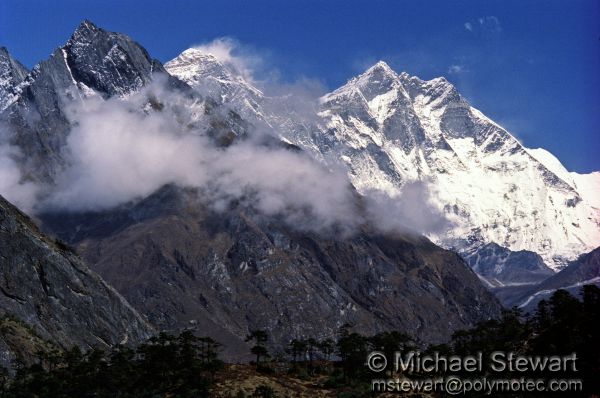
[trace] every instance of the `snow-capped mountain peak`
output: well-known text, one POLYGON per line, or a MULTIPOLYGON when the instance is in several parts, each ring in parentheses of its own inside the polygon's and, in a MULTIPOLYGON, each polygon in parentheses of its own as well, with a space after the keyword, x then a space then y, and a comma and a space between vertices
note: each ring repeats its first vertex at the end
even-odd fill
POLYGON ((178 76, 180 79, 193 86, 201 83, 203 79, 211 78, 226 81, 231 81, 236 80, 233 75, 231 70, 224 65, 213 55, 196 48, 191 48, 186 50, 174 59, 166 63, 165 66, 172 74, 178 76))
POLYGON ((381 60, 377 62, 372 66, 366 70, 365 74, 369 74, 379 70, 392 75, 396 75, 396 73, 385 61, 381 60))
POLYGON ((208 97, 218 105, 227 104, 228 108, 235 109, 242 118, 255 125, 268 125, 261 105, 265 100, 265 96, 262 91, 249 83, 243 75, 232 63, 221 60, 216 56, 202 49, 193 47, 184 51, 175 58, 168 62, 164 66, 168 73, 186 83, 203 96, 208 97))
POLYGON ((583 200, 580 191, 588 192, 594 178, 579 178, 580 184, 574 184, 574 175, 567 172, 557 159, 545 151, 527 149, 510 133, 468 103, 448 80, 442 77, 424 81, 406 73, 396 74, 385 63, 377 63, 361 75, 350 80, 346 85, 323 97, 322 105, 327 134, 324 158, 340 158, 347 165, 350 178, 359 191, 382 190, 393 196, 399 193, 406 182, 417 180, 430 181, 435 203, 457 225, 453 230, 430 237, 438 243, 462 251, 471 251, 483 244, 493 242, 516 251, 529 250, 540 254, 548 265, 556 269, 577 256, 600 245, 600 212, 590 200, 583 200))
POLYGON ((351 97, 357 95, 363 97, 366 102, 372 101, 375 97, 386 94, 393 90, 403 90, 399 77, 384 61, 379 61, 362 74, 350 80, 344 85, 331 93, 324 96, 321 102, 333 102, 340 98, 351 97))
POLYGON ((189 50, 167 64, 167 70, 181 79, 211 87, 208 93, 228 103, 244 115, 256 115, 279 128, 280 134, 323 161, 341 163, 347 167, 349 178, 359 192, 382 191, 393 197, 399 194, 408 181, 428 181, 432 195, 431 204, 453 221, 456 227, 449 231, 429 235, 437 243, 467 254, 491 242, 515 251, 526 250, 538 253, 551 268, 558 269, 571 259, 600 245, 600 211, 595 203, 581 196, 591 197, 590 191, 597 191, 596 178, 579 177, 567 172, 558 160, 537 150, 528 150, 513 135, 471 105, 445 77, 423 80, 404 72, 398 74, 382 60, 320 99, 320 120, 313 126, 299 126, 296 122, 280 123, 287 115, 272 115, 264 109, 266 97, 254 95, 247 82, 240 82, 233 76, 221 80, 218 70, 206 66, 217 61, 189 50))
POLYGON ((96 26, 95 24, 88 20, 83 20, 73 33, 67 44, 73 45, 73 44, 85 42, 92 42, 95 36, 101 33, 101 29, 96 26))
POLYGON ((377 86, 383 88, 392 88, 389 86, 396 86, 399 82, 399 77, 397 73, 391 69, 389 65, 383 61, 379 61, 368 69, 361 75, 350 81, 355 81, 362 89, 367 88, 367 86, 377 86))
POLYGON ((243 94, 255 97, 262 97, 263 93, 258 89, 247 82, 240 72, 232 64, 220 61, 215 55, 206 52, 201 49, 192 47, 184 51, 175 58, 164 65, 167 71, 181 80, 201 91, 206 90, 206 94, 210 95, 217 98, 220 96, 222 101, 231 101, 236 96, 243 94))

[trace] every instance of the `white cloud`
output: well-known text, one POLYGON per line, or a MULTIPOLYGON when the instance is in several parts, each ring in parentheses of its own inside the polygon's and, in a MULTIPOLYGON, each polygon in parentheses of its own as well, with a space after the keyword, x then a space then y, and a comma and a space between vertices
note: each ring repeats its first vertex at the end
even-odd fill
POLYGON ((466 70, 464 66, 463 65, 453 64, 448 69, 448 73, 451 74, 460 74, 466 72, 466 70))
POLYGON ((258 69, 262 68, 264 64, 261 56, 257 55, 255 50, 251 50, 246 46, 241 45, 241 43, 235 39, 228 37, 221 37, 209 42, 193 46, 193 48, 200 50, 204 53, 212 55, 223 64, 235 70, 249 82, 255 81, 255 75, 258 69))
POLYGON ((485 16, 487 17, 482 17, 478 20, 481 27, 485 30, 492 33, 498 33, 502 31, 502 27, 499 20, 496 16, 485 16))
POLYGON ((182 135, 176 134, 176 123, 156 112, 146 115, 133 109, 125 102, 118 100, 103 100, 90 98, 77 109, 70 109, 71 121, 76 123, 68 138, 67 149, 71 165, 59 178, 57 188, 52 197, 52 204, 73 210, 108 208, 133 199, 149 195, 165 183, 178 182, 185 185, 200 184, 202 173, 193 173, 193 182, 191 169, 202 170, 197 153, 202 144, 199 137, 190 134, 182 135))
POLYGON ((20 169, 14 159, 19 156, 19 149, 9 144, 0 144, 0 194, 23 211, 28 212, 32 209, 35 203, 38 190, 37 186, 31 182, 24 181, 22 177, 20 169))
POLYGON ((393 196, 377 191, 366 192, 367 212, 369 220, 376 225, 378 230, 385 232, 410 231, 422 233, 442 233, 446 231, 452 226, 451 222, 433 202, 433 189, 428 181, 413 181, 405 184, 400 194, 393 196))
POLYGON ((468 31, 474 34, 481 35, 489 36, 494 35, 501 33, 503 29, 499 19, 495 16, 482 16, 473 21, 469 21, 464 23, 464 28, 468 31))

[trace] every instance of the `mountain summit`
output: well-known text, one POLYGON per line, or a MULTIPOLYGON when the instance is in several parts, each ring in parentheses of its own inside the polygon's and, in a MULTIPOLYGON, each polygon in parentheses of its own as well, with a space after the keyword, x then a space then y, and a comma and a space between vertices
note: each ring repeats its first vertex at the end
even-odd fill
POLYGON ((264 94, 257 88, 251 85, 234 66, 219 59, 214 55, 198 48, 191 48, 184 51, 178 56, 165 64, 165 69, 171 74, 192 87, 198 92, 220 105, 227 104, 238 111, 246 119, 250 119, 256 122, 261 119, 260 108, 265 99, 264 94))
POLYGON ((575 183, 573 173, 554 171, 565 168, 543 159, 522 145, 513 135, 470 105, 446 79, 440 78, 425 81, 404 73, 397 76, 385 63, 379 62, 358 77, 350 80, 347 84, 324 97, 322 116, 326 127, 321 135, 321 150, 342 160, 354 185, 362 192, 373 189, 384 191, 391 195, 397 194, 405 183, 414 180, 429 181, 436 204, 458 226, 448 233, 432 237, 437 243, 468 253, 484 244, 493 242, 513 250, 529 250, 539 253, 551 268, 560 268, 566 261, 600 245, 600 212, 594 203, 584 199, 583 191, 588 191, 586 182, 575 183))
POLYGON ((151 81, 151 76, 155 69, 162 69, 160 63, 150 58, 146 50, 127 36, 106 31, 86 20, 81 23, 61 51, 75 83, 84 85, 105 96, 124 95, 137 90, 151 81))

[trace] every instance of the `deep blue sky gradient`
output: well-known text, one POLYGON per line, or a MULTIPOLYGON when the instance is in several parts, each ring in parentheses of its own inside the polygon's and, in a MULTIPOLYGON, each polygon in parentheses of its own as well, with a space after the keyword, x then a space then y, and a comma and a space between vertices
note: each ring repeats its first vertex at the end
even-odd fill
POLYGON ((0 5, 0 45, 6 46, 13 55, 28 67, 47 57, 53 49, 63 44, 81 20, 86 17, 105 29, 126 33, 146 47, 153 56, 164 62, 190 46, 224 36, 232 37, 261 54, 286 82, 305 77, 318 79, 329 89, 335 88, 379 59, 386 60, 396 71, 405 71, 426 79, 443 75, 456 85, 472 104, 507 128, 529 147, 543 147, 554 153, 570 170, 582 172, 600 170, 600 0, 411 1, 357 0, 332 1, 236 0, 206 1, 158 0, 135 1, 120 0, 91 1, 59 0, 51 1, 1 0, 0 5), (472 30, 464 28, 468 21, 472 30))

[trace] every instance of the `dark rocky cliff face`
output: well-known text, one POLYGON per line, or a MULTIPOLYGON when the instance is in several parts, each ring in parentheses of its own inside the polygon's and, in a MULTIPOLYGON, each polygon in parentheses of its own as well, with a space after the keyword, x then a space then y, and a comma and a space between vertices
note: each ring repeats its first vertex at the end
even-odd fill
POLYGON ((72 216, 45 217, 46 225, 74 244, 93 268, 118 290, 158 328, 172 330, 193 326, 202 334, 208 334, 232 347, 227 354, 234 358, 247 349, 241 343, 248 330, 262 328, 269 330, 274 346, 283 347, 292 337, 333 337, 343 323, 352 323, 364 334, 393 329, 405 331, 423 342, 439 342, 447 340, 453 331, 498 315, 501 306, 457 254, 439 248, 423 237, 406 235, 382 236, 365 230, 352 237, 342 238, 295 232, 281 223, 261 221, 242 209, 234 208, 224 213, 214 213, 189 191, 166 187, 148 199, 110 212, 72 216))
POLYGON ((0 313, 2 320, 0 331, 0 365, 10 367, 15 357, 24 361, 46 342, 60 348, 79 346, 85 348, 96 346, 100 347, 139 342, 150 336, 153 330, 145 320, 113 289, 91 270, 66 246, 50 239, 40 232, 30 219, 0 196, 0 313))

